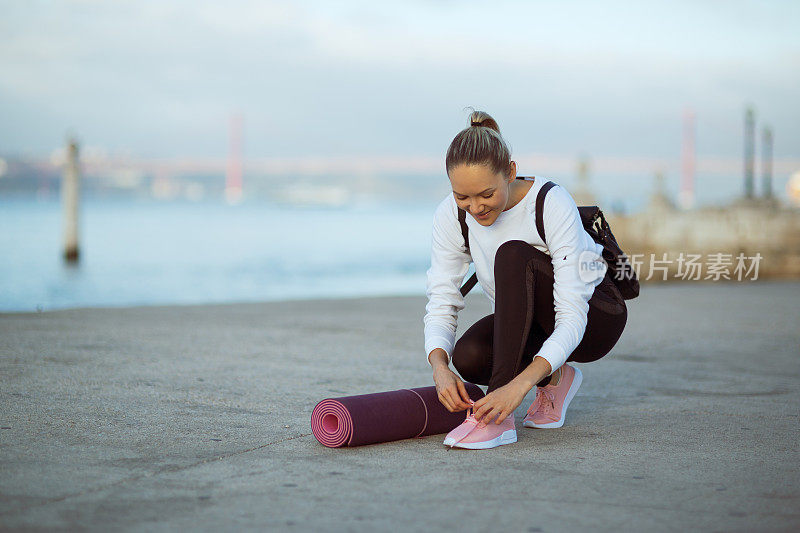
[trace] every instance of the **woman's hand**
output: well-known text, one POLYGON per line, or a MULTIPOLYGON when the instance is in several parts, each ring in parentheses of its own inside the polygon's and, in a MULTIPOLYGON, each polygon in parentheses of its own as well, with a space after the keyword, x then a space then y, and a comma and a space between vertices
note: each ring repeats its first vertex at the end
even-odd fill
POLYGON ((433 378, 436 385, 438 399, 450 412, 463 411, 471 406, 470 402, 471 400, 461 379, 445 365, 439 365, 434 369, 433 378))
POLYGON ((495 423, 499 424, 517 408, 522 402, 530 388, 519 381, 514 380, 499 388, 494 390, 475 402, 473 406, 473 416, 480 422, 489 423, 496 417, 495 423))

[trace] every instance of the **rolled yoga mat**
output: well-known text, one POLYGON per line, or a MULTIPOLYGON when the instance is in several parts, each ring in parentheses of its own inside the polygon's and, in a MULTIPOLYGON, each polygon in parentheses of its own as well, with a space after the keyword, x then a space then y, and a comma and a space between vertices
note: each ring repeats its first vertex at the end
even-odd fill
MULTIPOLYGON (((465 411, 450 413, 439 400, 434 386, 327 399, 321 400, 313 409, 311 423, 312 432, 319 442, 327 447, 358 446, 450 432, 465 420, 465 411)), ((486 395, 474 383, 465 382, 467 393, 474 402, 486 395)))

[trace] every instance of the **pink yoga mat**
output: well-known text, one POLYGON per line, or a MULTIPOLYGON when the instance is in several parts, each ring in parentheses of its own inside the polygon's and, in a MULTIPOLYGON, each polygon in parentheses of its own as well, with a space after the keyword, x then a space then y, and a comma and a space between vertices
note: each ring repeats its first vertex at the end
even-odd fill
MULTIPOLYGON (((449 432, 463 422, 466 415, 465 411, 450 413, 438 399, 435 386, 424 387, 320 400, 313 410, 311 422, 312 432, 319 442, 328 447, 357 446, 431 435, 449 432)), ((473 383, 464 383, 470 398, 476 401, 484 396, 483 390, 473 383)))

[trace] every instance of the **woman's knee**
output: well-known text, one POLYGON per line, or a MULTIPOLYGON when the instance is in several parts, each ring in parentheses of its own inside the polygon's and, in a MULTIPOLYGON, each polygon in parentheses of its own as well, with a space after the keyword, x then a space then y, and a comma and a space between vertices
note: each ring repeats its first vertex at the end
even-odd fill
POLYGON ((515 266, 524 268, 529 262, 533 261, 535 269, 552 270, 552 264, 548 255, 526 242, 521 240, 510 240, 503 243, 498 249, 495 255, 494 269, 496 278, 505 274, 517 271, 513 267, 515 266))
POLYGON ((517 239, 507 241, 500 245, 495 255, 495 266, 498 262, 507 264, 510 263, 524 263, 532 259, 541 262, 551 264, 551 257, 527 242, 517 239))
POLYGON ((452 363, 461 376, 467 381, 480 384, 491 370, 491 360, 489 352, 485 344, 478 341, 475 339, 461 337, 456 343, 453 350, 452 363))
POLYGON ((521 240, 509 240, 500 245, 495 255, 495 266, 498 262, 503 263, 516 263, 527 260, 531 254, 531 249, 535 250, 532 245, 521 240))

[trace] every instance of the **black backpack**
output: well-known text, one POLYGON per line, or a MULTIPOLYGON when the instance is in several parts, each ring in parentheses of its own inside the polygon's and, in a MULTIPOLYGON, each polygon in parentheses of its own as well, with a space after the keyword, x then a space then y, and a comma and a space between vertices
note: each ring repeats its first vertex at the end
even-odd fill
MULTIPOLYGON (((609 267, 607 274, 616 285, 623 299, 627 300, 635 298, 639 295, 639 284, 636 274, 616 240, 601 210, 596 206, 577 206, 585 230, 595 241, 603 246, 602 255, 609 267)), ((542 241, 546 243, 543 216, 543 207, 546 194, 556 183, 549 181, 543 185, 538 193, 536 201, 536 227, 542 241)), ((469 253, 469 247, 468 228, 466 222, 466 211, 458 207, 458 217, 464 239, 467 253, 469 253)), ((477 275, 474 273, 461 288, 461 292, 464 297, 477 284, 477 275)), ((520 176, 516 179, 525 179, 520 176)))

